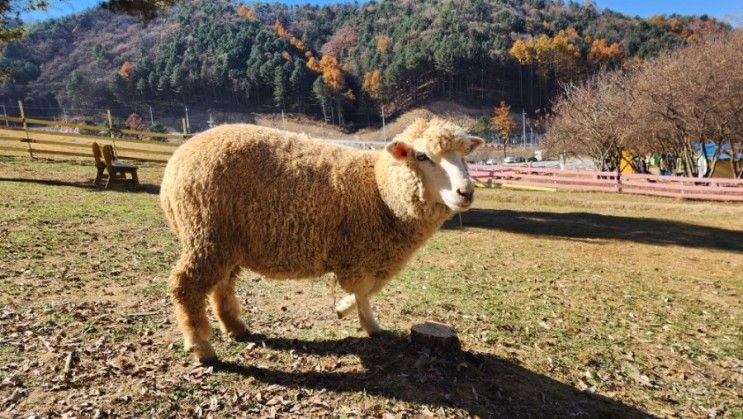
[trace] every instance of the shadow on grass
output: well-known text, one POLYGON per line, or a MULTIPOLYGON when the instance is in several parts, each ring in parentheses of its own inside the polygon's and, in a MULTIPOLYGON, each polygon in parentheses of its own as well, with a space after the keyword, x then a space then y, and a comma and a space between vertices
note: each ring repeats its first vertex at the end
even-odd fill
POLYGON ((607 398, 578 391, 572 387, 519 366, 511 361, 487 354, 464 351, 448 353, 429 353, 409 343, 405 337, 386 332, 377 338, 351 338, 317 341, 273 338, 258 334, 249 335, 244 340, 257 342, 278 350, 294 350, 299 353, 334 356, 357 355, 367 371, 361 372, 328 372, 324 371, 298 372, 265 369, 223 361, 215 364, 215 370, 250 377, 269 384, 298 385, 305 388, 322 389, 340 393, 364 393, 378 395, 389 399, 431 405, 435 408, 443 406, 466 410, 469 414, 482 417, 560 417, 577 416, 600 417, 648 417, 647 413, 607 398))
MULTIPOLYGON (((95 191, 104 191, 105 181, 98 185, 93 185, 93 178, 86 181, 70 181, 45 179, 23 178, 12 178, 0 177, 0 182, 32 183, 37 184, 51 186, 62 186, 73 187, 95 191)), ((111 190, 116 191, 122 191, 138 193, 159 194, 160 190, 160 185, 146 184, 140 184, 140 187, 136 190, 131 187, 120 184, 115 184, 111 190)))
MULTIPOLYGON (((743 231, 728 230, 721 228, 697 225, 668 220, 619 216, 580 212, 563 213, 481 209, 473 209, 462 214, 463 226, 493 229, 516 233, 543 236, 550 236, 574 239, 598 239, 621 240, 660 245, 676 245, 694 248, 704 248, 743 252, 743 231)), ((458 228, 459 222, 456 216, 442 227, 448 229, 458 228)))

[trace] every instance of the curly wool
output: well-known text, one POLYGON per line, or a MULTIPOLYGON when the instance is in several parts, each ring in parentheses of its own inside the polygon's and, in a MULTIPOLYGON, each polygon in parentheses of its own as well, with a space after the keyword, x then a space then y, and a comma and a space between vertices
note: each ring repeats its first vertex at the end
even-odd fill
MULTIPOLYGON (((253 125, 224 125, 199 134, 178 149, 167 166, 161 189, 161 203, 172 228, 179 235, 185 257, 214 265, 206 272, 223 272, 236 264, 268 277, 279 279, 313 277, 333 272, 344 289, 350 292, 367 292, 380 287, 403 267, 414 251, 430 237, 452 213, 443 205, 426 203, 423 182, 411 163, 395 161, 387 152, 364 152, 311 140, 299 135, 253 125)), ((433 121, 418 123, 396 138, 432 152, 461 147, 449 126, 433 121)), ((209 289, 222 278, 198 278, 204 282, 198 289, 209 289)))

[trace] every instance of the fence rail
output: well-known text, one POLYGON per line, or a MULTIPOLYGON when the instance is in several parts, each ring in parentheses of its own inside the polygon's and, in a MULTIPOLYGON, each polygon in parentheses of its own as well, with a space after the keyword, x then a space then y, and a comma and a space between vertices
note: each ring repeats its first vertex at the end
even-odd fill
POLYGON ((505 187, 519 187, 560 190, 614 192, 667 197, 688 199, 743 202, 743 179, 678 177, 637 174, 619 174, 615 172, 601 172, 505 166, 471 165, 470 170, 471 177, 483 185, 497 185, 505 187))
MULTIPOLYGON (((616 192, 689 199, 743 202, 743 179, 677 177, 574 170, 562 170, 516 166, 470 165, 470 174, 478 182, 485 185, 553 190, 616 192)), ((120 158, 143 162, 166 162, 171 154, 190 135, 178 133, 162 133, 121 129, 114 128, 109 118, 109 127, 28 118, 0 116, 0 121, 22 125, 0 127, 0 154, 28 154, 32 157, 39 155, 92 158, 92 142, 114 145, 120 158), (104 133, 106 135, 94 135, 77 132, 62 132, 29 127, 29 125, 40 125, 48 127, 60 127, 104 133), (129 138, 120 138, 121 134, 136 135, 142 137, 168 139, 168 142, 129 138)))
POLYGON ((21 117, 0 116, 0 122, 5 121, 5 127, 0 126, 0 154, 28 154, 32 157, 39 155, 92 158, 92 142, 113 145, 119 157, 128 160, 143 162, 166 162, 177 146, 190 136, 186 133, 168 133, 132 130, 114 127, 109 113, 109 126, 90 125, 59 121, 52 121, 25 117, 21 103, 19 103, 21 117), (74 129, 78 132, 61 132, 57 130, 41 129, 37 126, 74 129), (137 136, 141 138, 122 138, 121 135, 137 136), (88 134, 83 131, 100 133, 100 135, 88 134), (10 126, 11 122, 21 126, 10 126), (159 139, 157 140, 146 140, 142 138, 159 139))

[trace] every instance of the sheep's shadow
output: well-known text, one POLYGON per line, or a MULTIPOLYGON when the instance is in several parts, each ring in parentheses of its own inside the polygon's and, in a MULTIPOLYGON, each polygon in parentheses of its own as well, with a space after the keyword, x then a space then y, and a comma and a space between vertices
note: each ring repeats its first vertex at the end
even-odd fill
MULTIPOLYGON (((464 227, 485 228, 530 235, 559 237, 579 240, 596 239, 621 240, 660 245, 675 245, 694 248, 704 248, 743 252, 743 231, 730 230, 722 228, 698 225, 669 220, 609 215, 581 212, 559 213, 485 209, 476 208, 462 214, 462 223, 464 227)), ((459 228, 459 220, 455 217, 444 225, 445 229, 459 228)))
MULTIPOLYGON (((98 185, 94 184, 94 179, 82 181, 72 181, 49 179, 23 178, 16 178, 0 177, 0 182, 31 183, 49 186, 58 186, 79 188, 97 192, 101 192, 105 191, 104 187, 105 181, 98 185)), ((113 185, 112 191, 122 191, 158 195, 160 191, 160 185, 150 184, 140 184, 139 188, 135 189, 127 185, 117 184, 113 185)))
POLYGON ((360 372, 331 372, 325 371, 295 372, 288 370, 274 370, 222 361, 214 365, 216 371, 252 377, 265 383, 327 390, 340 393, 361 392, 383 396, 389 399, 429 405, 435 407, 451 407, 466 410, 469 414, 482 417, 555 417, 578 416, 601 417, 648 417, 647 413, 607 398, 582 392, 570 386, 522 367, 515 362, 489 354, 466 351, 446 352, 431 352, 408 342, 406 337, 387 332, 376 338, 351 338, 317 341, 277 338, 254 334, 244 338, 280 350, 293 350, 299 353, 323 356, 357 355, 366 371, 360 372))

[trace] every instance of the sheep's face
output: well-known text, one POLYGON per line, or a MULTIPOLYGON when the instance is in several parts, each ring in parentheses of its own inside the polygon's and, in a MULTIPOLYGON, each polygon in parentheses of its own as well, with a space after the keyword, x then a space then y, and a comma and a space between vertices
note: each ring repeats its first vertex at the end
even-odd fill
POLYGON ((462 212, 468 210, 473 203, 474 193, 474 184, 469 175, 464 156, 468 154, 484 143, 481 138, 465 135, 454 136, 451 132, 445 132, 444 141, 422 137, 411 144, 400 141, 394 141, 386 146, 386 150, 394 159, 413 168, 422 185, 422 198, 426 203, 441 204, 453 212, 462 212))

